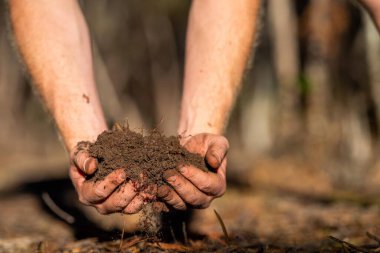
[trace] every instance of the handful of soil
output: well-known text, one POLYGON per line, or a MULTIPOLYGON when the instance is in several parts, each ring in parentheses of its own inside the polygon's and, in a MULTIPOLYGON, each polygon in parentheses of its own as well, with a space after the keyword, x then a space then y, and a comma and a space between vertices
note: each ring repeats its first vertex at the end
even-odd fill
MULTIPOLYGON (((175 169, 182 165, 191 165, 208 172, 204 158, 197 154, 191 153, 181 146, 179 142, 179 138, 174 136, 167 137, 156 131, 152 131, 146 135, 132 131, 128 126, 124 127, 116 124, 112 131, 105 131, 99 135, 95 143, 91 143, 89 149, 90 155, 96 158, 98 162, 98 169, 92 179, 96 181, 102 179, 114 170, 124 168, 128 178, 139 185, 143 185, 144 188, 154 184, 159 186, 165 184, 163 173, 168 170, 175 169)), ((140 186, 138 190, 142 190, 140 186)))

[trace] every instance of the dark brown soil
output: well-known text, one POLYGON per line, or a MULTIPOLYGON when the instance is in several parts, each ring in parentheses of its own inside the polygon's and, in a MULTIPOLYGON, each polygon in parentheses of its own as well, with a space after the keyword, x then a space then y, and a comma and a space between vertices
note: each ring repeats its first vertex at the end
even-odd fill
POLYGON ((92 178, 95 180, 100 180, 116 169, 123 168, 127 174, 127 177, 134 182, 138 183, 139 187, 164 184, 163 173, 168 170, 175 169, 183 165, 192 165, 203 170, 208 171, 204 160, 200 155, 191 153, 181 146, 178 137, 173 136, 167 137, 156 131, 152 131, 145 135, 133 131, 126 127, 115 127, 110 131, 106 131, 99 135, 95 143, 90 144, 89 153, 98 160, 98 169, 92 178))

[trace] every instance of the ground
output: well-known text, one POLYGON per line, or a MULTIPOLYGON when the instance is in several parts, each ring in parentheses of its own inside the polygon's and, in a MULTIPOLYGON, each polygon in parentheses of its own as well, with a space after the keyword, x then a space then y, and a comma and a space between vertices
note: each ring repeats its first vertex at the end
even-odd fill
POLYGON ((230 184, 226 194, 213 202, 210 208, 203 210, 196 210, 190 223, 172 235, 165 235, 172 242, 156 240, 151 234, 135 233, 138 216, 123 216, 119 214, 104 216, 97 215, 94 211, 79 204, 68 179, 64 177, 25 183, 16 187, 4 189, 0 192, 0 252, 65 252, 69 253, 92 252, 271 252, 379 252, 380 246, 380 207, 376 192, 367 189, 360 192, 336 190, 323 172, 305 168, 298 168, 299 164, 275 160, 264 160, 243 176, 240 182, 238 176, 230 184), (76 220, 71 224, 59 217, 56 212, 51 210, 49 204, 50 199, 76 220), (226 239, 222 227, 213 210, 218 212, 224 223, 230 240, 226 239))

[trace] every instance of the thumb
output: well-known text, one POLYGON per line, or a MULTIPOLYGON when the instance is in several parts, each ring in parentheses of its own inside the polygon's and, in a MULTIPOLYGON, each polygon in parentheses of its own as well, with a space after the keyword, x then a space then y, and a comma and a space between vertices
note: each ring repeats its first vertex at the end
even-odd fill
POLYGON ((210 141, 210 143, 208 149, 206 153, 206 157, 205 157, 207 162, 212 168, 216 170, 220 167, 222 162, 226 155, 229 148, 229 144, 227 139, 226 138, 222 136, 217 136, 219 137, 214 137, 214 139, 210 141))
POLYGON ((81 170, 84 173, 88 175, 90 175, 94 173, 96 171, 97 167, 97 160, 93 157, 91 157, 87 151, 83 150, 81 150, 76 154, 74 158, 74 162, 77 168, 81 170))

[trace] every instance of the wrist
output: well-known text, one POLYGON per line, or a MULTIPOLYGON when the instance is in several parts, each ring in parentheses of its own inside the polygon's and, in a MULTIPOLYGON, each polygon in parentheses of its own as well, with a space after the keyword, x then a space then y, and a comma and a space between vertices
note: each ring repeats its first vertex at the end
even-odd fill
POLYGON ((62 127, 59 127, 60 132, 63 139, 68 152, 72 152, 79 142, 84 141, 95 142, 99 135, 100 134, 108 129, 105 121, 93 119, 89 122, 84 124, 82 123, 76 123, 72 122, 67 126, 63 125, 62 127))
POLYGON ((74 150, 78 143, 84 141, 91 142, 91 143, 95 142, 97 138, 102 132, 107 130, 107 128, 103 128, 105 129, 100 129, 97 131, 95 131, 91 134, 87 133, 82 135, 78 135, 66 137, 62 134, 67 150, 70 153, 74 150))
POLYGON ((182 137, 187 137, 202 133, 208 133, 215 134, 219 135, 223 133, 224 127, 224 126, 221 122, 217 122, 209 117, 204 118, 201 115, 198 117, 195 116, 190 118, 189 117, 181 118, 178 129, 177 133, 182 137))

